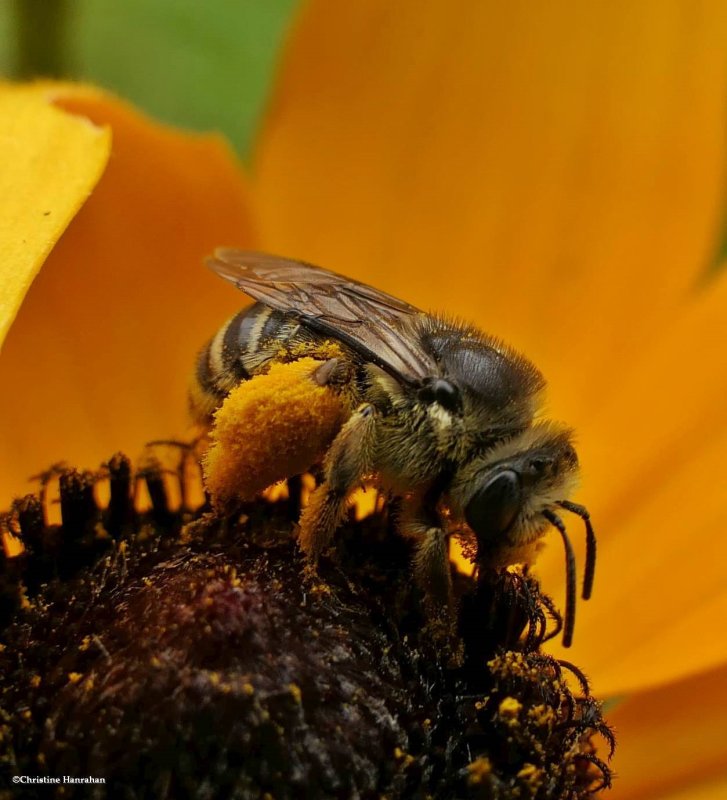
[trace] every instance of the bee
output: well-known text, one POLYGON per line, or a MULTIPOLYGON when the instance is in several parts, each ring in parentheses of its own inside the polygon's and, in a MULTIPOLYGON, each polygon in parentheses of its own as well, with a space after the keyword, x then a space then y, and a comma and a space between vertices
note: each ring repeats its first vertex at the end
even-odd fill
POLYGON ((574 513, 585 521, 587 548, 582 598, 590 597, 595 572, 596 540, 587 510, 569 500, 577 482, 579 467, 571 430, 560 424, 536 419, 546 381, 536 366, 498 339, 454 318, 426 312, 375 288, 308 263, 223 247, 207 263, 215 272, 257 301, 224 324, 198 357, 192 401, 197 419, 209 418, 231 390, 291 353, 315 352, 324 342, 335 342, 343 356, 326 362, 316 373, 320 381, 344 374, 351 410, 322 460, 323 480, 313 492, 300 517, 300 546, 313 564, 331 542, 346 513, 348 496, 359 486, 371 482, 401 501, 399 533, 416 540, 414 567, 417 580, 432 606, 453 609, 448 543, 451 530, 468 528, 477 540, 476 569, 497 570, 511 564, 532 561, 540 539, 551 526, 560 532, 566 553, 566 602, 563 643, 570 646, 575 621, 576 575, 574 552, 558 510, 574 513))

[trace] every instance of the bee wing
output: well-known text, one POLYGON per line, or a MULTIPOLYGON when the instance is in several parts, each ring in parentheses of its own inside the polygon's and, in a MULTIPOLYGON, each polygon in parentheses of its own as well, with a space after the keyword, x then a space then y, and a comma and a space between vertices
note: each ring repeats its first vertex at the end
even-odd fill
POLYGON ((432 358, 407 330, 406 321, 423 312, 409 304, 374 288, 331 271, 306 263, 265 254, 221 247, 208 262, 208 266, 251 297, 277 310, 294 314, 309 327, 325 335, 330 335, 346 344, 368 361, 373 362, 402 382, 415 383, 437 372, 432 358))

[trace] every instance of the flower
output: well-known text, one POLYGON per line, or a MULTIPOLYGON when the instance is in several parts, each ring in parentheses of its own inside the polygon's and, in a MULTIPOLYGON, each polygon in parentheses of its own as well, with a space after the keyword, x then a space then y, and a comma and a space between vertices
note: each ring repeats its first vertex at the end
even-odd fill
MULTIPOLYGON (((717 797, 727 789, 723 703, 727 687, 727 641, 714 630, 727 605, 723 575, 725 502, 719 479, 727 431, 720 401, 726 385, 727 272, 706 273, 718 247, 723 208, 727 16, 719 5, 659 2, 534 6, 490 3, 449 6, 375 2, 353 6, 319 0, 306 7, 291 41, 248 184, 219 140, 185 137, 157 127, 95 90, 43 87, 6 94, 5 125, 23 111, 46 124, 16 126, 14 142, 32 167, 15 177, 29 192, 4 193, 2 215, 21 232, 3 258, 4 281, 28 244, 22 282, 3 292, 6 325, 40 262, 97 179, 96 188, 63 235, 25 299, 0 356, 2 485, 20 492, 18 479, 59 458, 93 465, 121 446, 132 451, 148 439, 178 432, 183 423, 184 386, 194 350, 240 301, 196 265, 217 244, 255 246, 335 267, 421 306, 455 310, 525 351, 549 378, 551 413, 576 427, 584 476, 582 495, 598 527, 599 559, 594 599, 580 606, 572 659, 586 666, 598 693, 615 699, 609 718, 620 734, 615 798, 717 797), (77 182, 48 186, 38 165, 65 161, 77 182), (87 125, 85 118, 111 129, 113 154, 104 171, 107 134, 87 125)), ((562 568, 556 547, 538 563, 545 586, 557 599, 562 595, 562 568)))

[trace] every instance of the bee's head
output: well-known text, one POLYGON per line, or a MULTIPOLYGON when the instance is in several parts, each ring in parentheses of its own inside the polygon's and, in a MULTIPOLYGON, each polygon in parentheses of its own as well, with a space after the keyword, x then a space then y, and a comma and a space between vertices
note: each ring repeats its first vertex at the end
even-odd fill
POLYGON ((578 482, 578 459, 572 443, 572 433, 567 429, 544 422, 499 444, 461 469, 455 477, 450 490, 450 498, 454 512, 467 523, 477 538, 479 565, 520 562, 525 548, 540 538, 553 525, 562 535, 566 550, 568 590, 564 642, 569 645, 573 627, 575 591, 575 564, 572 549, 563 524, 555 510, 562 508, 578 514, 586 521, 588 536, 587 562, 583 590, 584 599, 591 593, 595 557, 595 541, 586 510, 568 501, 578 482))
POLYGON ((457 477, 453 486, 456 503, 464 518, 477 536, 480 553, 486 558, 490 552, 504 548, 526 545, 536 540, 550 524, 543 512, 556 508, 559 502, 568 500, 578 481, 578 459, 571 441, 571 431, 549 423, 542 423, 502 442, 471 462, 457 477))

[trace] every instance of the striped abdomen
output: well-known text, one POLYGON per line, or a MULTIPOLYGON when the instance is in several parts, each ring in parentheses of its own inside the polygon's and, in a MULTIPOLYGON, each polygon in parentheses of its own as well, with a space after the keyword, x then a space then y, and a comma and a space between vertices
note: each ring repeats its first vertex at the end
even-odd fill
POLYGON ((311 334, 307 332, 295 318, 257 303, 239 312, 225 323, 199 353, 190 391, 190 408, 193 418, 198 422, 207 422, 229 392, 241 382, 255 375, 295 340, 311 338, 311 334))

